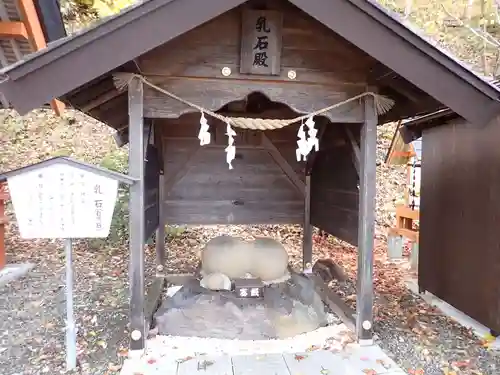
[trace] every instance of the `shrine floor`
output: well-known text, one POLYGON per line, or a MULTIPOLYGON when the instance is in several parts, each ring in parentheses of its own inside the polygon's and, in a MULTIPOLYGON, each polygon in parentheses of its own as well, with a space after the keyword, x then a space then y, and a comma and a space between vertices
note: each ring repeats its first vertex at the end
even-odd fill
POLYGON ((150 350, 143 358, 127 359, 120 375, 191 375, 202 371, 206 375, 311 375, 315 374, 324 375, 405 375, 406 373, 397 366, 377 345, 365 346, 350 344, 342 351, 337 353, 323 349, 298 353, 282 353, 235 355, 220 355, 198 354, 179 358, 166 351, 162 357, 156 350, 150 350))
MULTIPOLYGON (((146 351, 142 357, 134 357, 126 360, 121 371, 121 375, 191 375, 200 371, 207 375, 383 375, 406 375, 382 350, 378 345, 362 346, 352 342, 353 333, 343 324, 332 324, 312 331, 285 339, 255 340, 244 340, 158 335, 147 340, 146 351)), ((169 296, 175 294, 180 287, 171 287, 168 291, 169 296)))

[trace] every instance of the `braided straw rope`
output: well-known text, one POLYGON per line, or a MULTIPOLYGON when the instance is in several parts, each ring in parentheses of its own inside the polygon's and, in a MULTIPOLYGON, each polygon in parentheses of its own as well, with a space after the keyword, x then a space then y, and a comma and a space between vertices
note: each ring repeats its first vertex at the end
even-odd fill
POLYGON ((310 117, 317 116, 353 101, 358 100, 366 96, 373 96, 375 109, 378 115, 387 113, 394 105, 394 100, 372 92, 365 92, 325 108, 291 119, 281 120, 283 119, 269 119, 236 117, 227 117, 203 108, 180 97, 154 84, 141 75, 133 73, 115 73, 113 76, 115 87, 119 90, 124 90, 133 79, 138 79, 148 86, 178 101, 203 113, 205 113, 223 122, 239 128, 255 130, 270 130, 279 129, 289 125, 295 123, 305 120, 310 117))

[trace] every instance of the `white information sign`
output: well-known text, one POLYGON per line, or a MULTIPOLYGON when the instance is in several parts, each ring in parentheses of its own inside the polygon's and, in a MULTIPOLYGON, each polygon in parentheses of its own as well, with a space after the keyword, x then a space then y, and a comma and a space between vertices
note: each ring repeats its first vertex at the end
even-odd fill
POLYGON ((26 239, 39 238, 103 238, 108 236, 115 204, 117 199, 118 181, 66 164, 54 164, 7 178, 8 184, 21 236, 26 239))

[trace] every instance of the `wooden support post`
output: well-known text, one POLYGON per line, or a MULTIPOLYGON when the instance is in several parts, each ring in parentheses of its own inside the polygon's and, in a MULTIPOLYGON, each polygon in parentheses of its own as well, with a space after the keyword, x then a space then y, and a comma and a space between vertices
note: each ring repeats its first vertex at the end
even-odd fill
POLYGON ((373 97, 367 96, 364 100, 365 120, 361 133, 361 142, 359 207, 358 230, 358 253, 357 276, 357 303, 356 328, 358 340, 363 341, 372 339, 373 305, 373 252, 374 240, 375 206, 376 182, 376 163, 377 117, 373 97))
POLYGON ((129 251, 130 260, 129 277, 130 299, 130 351, 142 351, 145 347, 146 332, 145 321, 145 291, 144 256, 145 218, 144 203, 145 189, 144 172, 145 168, 144 157, 144 147, 145 141, 144 137, 143 100, 143 86, 142 81, 133 78, 128 87, 129 130, 130 134, 129 155, 129 175, 137 181, 130 186, 129 209, 129 251))
POLYGON ((5 202, 8 198, 8 194, 6 193, 4 185, 0 183, 0 271, 6 266, 6 260, 5 237, 5 226, 7 223, 7 218, 5 214, 5 202))
POLYGON ((312 258, 313 244, 312 237, 313 233, 312 226, 310 223, 311 189, 311 175, 306 175, 305 193, 304 206, 304 215, 303 238, 303 270, 312 269, 312 258))
POLYGON ((159 217, 158 226, 156 234, 156 254, 157 270, 161 273, 163 270, 166 262, 165 237, 165 218, 164 211, 165 189, 165 183, 164 172, 161 172, 159 179, 159 217))

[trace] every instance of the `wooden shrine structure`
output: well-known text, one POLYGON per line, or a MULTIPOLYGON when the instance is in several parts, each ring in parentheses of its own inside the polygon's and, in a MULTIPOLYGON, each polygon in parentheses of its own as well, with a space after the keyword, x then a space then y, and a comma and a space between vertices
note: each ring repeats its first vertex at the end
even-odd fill
POLYGON ((158 271, 163 272, 167 255, 164 239, 165 223, 215 224, 298 223, 304 226, 304 268, 312 262, 312 225, 358 246, 356 331, 360 340, 371 340, 373 329, 373 243, 375 214, 376 124, 408 118, 447 108, 471 123, 483 126, 500 113, 499 90, 420 37, 374 3, 361 0, 215 0, 150 0, 136 5, 86 31, 67 38, 4 71, 0 90, 21 115, 56 97, 116 129, 120 144, 129 143, 129 175, 137 181, 130 189, 130 268, 131 350, 144 350, 147 328, 145 311, 144 244, 156 229, 158 271), (302 120, 308 125, 315 121, 319 148, 310 152, 306 161, 296 161, 302 120))

